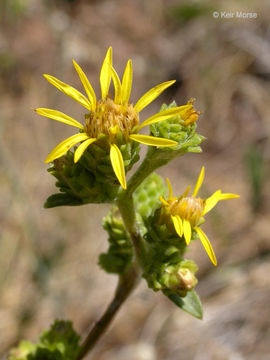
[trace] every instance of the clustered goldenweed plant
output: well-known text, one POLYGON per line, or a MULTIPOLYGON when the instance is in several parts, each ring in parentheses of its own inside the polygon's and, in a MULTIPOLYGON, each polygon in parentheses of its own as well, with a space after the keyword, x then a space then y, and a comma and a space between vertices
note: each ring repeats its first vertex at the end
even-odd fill
POLYGON ((131 60, 128 61, 121 81, 112 64, 112 49, 108 48, 100 73, 101 100, 97 99, 94 91, 81 67, 74 60, 73 63, 85 90, 87 97, 79 91, 50 75, 44 75, 47 80, 59 90, 81 104, 87 110, 83 124, 71 117, 57 110, 39 108, 35 110, 38 114, 74 127, 78 132, 63 141, 52 150, 45 161, 51 164, 48 170, 57 180, 56 185, 60 192, 50 196, 45 203, 46 208, 69 205, 82 205, 90 203, 109 203, 113 206, 103 221, 103 226, 108 234, 109 247, 107 252, 100 255, 99 264, 106 272, 118 275, 119 279, 114 298, 103 315, 82 343, 69 322, 56 321, 49 330, 42 334, 38 343, 23 342, 9 354, 9 360, 35 360, 39 359, 64 360, 80 360, 89 352, 106 329, 117 311, 141 278, 145 279, 149 287, 155 291, 160 291, 181 309, 198 318, 202 319, 202 307, 199 297, 194 289, 197 283, 196 274, 198 267, 193 260, 185 258, 185 253, 191 242, 199 239, 213 264, 217 265, 216 257, 210 241, 201 227, 205 221, 204 217, 221 200, 237 198, 237 194, 223 193, 219 189, 206 199, 198 197, 198 193, 204 179, 205 168, 202 167, 192 194, 189 187, 179 196, 174 196, 170 181, 166 178, 167 188, 161 177, 153 171, 175 158, 190 152, 197 153, 201 152, 200 144, 205 138, 196 132, 197 122, 200 114, 194 107, 194 98, 181 107, 172 102, 169 106, 163 105, 160 111, 140 123, 140 112, 153 101, 175 81, 168 81, 158 85, 147 92, 133 105, 130 101, 133 73, 131 60), (149 145, 148 150, 141 164, 127 182, 126 175, 139 158, 141 144, 149 145), (150 126, 150 135, 140 134, 140 129, 150 126), (114 86, 114 98, 109 93, 111 80, 114 86))

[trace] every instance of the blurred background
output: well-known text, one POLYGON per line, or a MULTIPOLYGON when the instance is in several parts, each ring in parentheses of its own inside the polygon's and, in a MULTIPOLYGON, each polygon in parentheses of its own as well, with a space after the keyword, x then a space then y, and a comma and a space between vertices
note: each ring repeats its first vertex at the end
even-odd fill
POLYGON ((142 119, 158 111, 162 102, 184 104, 191 97, 196 97, 196 108, 202 111, 197 131, 207 137, 201 154, 189 154, 172 162, 158 173, 170 177, 176 193, 180 194, 188 184, 194 184, 202 165, 206 165, 206 178, 200 195, 207 197, 217 189, 240 194, 240 199, 223 202, 210 213, 204 226, 218 257, 219 266, 214 269, 199 241, 193 243, 188 256, 195 259, 199 266, 197 290, 203 300, 204 320, 199 321, 179 310, 161 294, 151 292, 143 281, 120 311, 109 331, 89 357, 94 360, 122 359, 137 360, 210 360, 265 360, 270 358, 270 243, 269 239, 270 211, 269 163, 270 158, 270 4, 268 0, 255 1, 119 0, 0 0, 0 261, 0 358, 22 338, 35 341, 42 330, 49 327, 55 318, 73 319, 77 332, 84 334, 88 328, 103 312, 113 294, 117 278, 103 272, 97 265, 98 255, 107 248, 106 235, 101 226, 101 220, 110 207, 93 205, 43 210, 43 202, 55 190, 53 177, 46 172, 47 167, 43 161, 51 149, 62 140, 73 133, 71 128, 34 114, 32 108, 45 107, 58 109, 80 120, 83 116, 83 108, 51 86, 41 75, 47 73, 83 90, 72 64, 73 57, 82 67, 99 94, 99 72, 107 48, 112 45, 114 53, 114 65, 121 75, 128 57, 134 61, 134 80, 131 98, 133 103, 150 88, 161 82, 176 78, 177 83, 142 113, 142 119), (258 17, 248 18, 225 17, 221 12, 234 13, 238 11, 256 13, 258 17))

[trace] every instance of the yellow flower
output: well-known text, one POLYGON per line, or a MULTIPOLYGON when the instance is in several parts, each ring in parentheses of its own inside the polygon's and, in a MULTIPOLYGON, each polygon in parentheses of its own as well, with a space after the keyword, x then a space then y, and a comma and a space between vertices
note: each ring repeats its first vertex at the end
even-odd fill
POLYGON ((223 193, 219 189, 206 199, 202 199, 196 196, 202 184, 204 177, 204 166, 202 168, 192 195, 188 196, 190 189, 190 185, 180 197, 174 197, 171 184, 168 178, 166 179, 169 191, 169 196, 166 201, 162 196, 160 199, 165 209, 165 216, 168 215, 173 224, 175 231, 180 237, 184 236, 187 246, 190 243, 193 229, 197 233, 205 249, 213 264, 217 265, 216 257, 210 242, 206 235, 199 226, 204 221, 203 216, 213 209, 219 201, 229 199, 238 198, 239 195, 228 193, 223 193))
POLYGON ((64 123, 80 129, 79 133, 68 138, 63 141, 53 149, 44 162, 50 162, 62 156, 70 149, 77 144, 80 143, 74 154, 74 162, 78 162, 81 157, 88 146, 97 141, 101 134, 105 134, 108 143, 110 147, 110 158, 113 170, 122 187, 126 190, 126 183, 124 163, 121 151, 116 143, 116 136, 119 132, 123 135, 125 142, 134 141, 147 145, 163 147, 174 146, 178 143, 168 139, 138 134, 139 130, 146 126, 157 122, 166 120, 172 116, 179 115, 183 118, 194 118, 192 103, 162 111, 150 117, 140 124, 139 121, 139 113, 162 93, 167 88, 172 85, 175 81, 167 81, 156 86, 143 95, 134 106, 129 101, 132 84, 132 61, 128 60, 121 82, 115 70, 112 65, 112 48, 110 47, 107 52, 100 73, 101 100, 97 100, 95 93, 86 76, 79 65, 73 59, 73 63, 82 83, 88 98, 74 88, 70 86, 50 75, 44 74, 45 78, 58 89, 78 102, 87 109, 84 125, 71 117, 59 111, 45 108, 39 108, 35 110, 38 114, 64 123), (115 90, 114 100, 109 97, 109 88, 112 79, 115 90))

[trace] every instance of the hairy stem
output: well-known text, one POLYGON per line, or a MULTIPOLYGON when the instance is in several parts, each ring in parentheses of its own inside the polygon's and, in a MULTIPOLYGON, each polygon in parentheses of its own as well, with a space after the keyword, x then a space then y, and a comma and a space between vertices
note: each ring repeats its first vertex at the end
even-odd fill
POLYGON ((135 261, 127 271, 127 272, 120 276, 114 297, 105 312, 100 319, 94 326, 90 331, 81 346, 80 351, 76 359, 76 360, 80 360, 84 358, 93 348, 98 341, 105 332, 119 309, 124 302, 138 283, 140 279, 140 271, 136 261, 135 261))

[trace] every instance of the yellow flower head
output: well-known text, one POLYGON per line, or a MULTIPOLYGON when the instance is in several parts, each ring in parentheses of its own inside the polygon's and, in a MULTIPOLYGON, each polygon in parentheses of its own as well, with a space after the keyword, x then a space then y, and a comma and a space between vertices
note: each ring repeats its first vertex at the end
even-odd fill
POLYGON ((128 60, 121 82, 112 64, 112 48, 110 47, 107 52, 100 73, 101 100, 97 100, 93 89, 82 69, 74 60, 73 63, 85 90, 87 97, 74 88, 67 84, 50 75, 44 75, 47 80, 58 89, 78 102, 87 109, 88 112, 85 117, 85 121, 83 125, 78 121, 59 111, 45 108, 39 108, 35 110, 38 114, 64 123, 80 129, 80 132, 66 139, 56 146, 48 156, 44 162, 50 162, 62 156, 70 149, 77 144, 80 143, 74 154, 74 162, 78 162, 81 157, 88 146, 97 141, 101 134, 105 135, 110 147, 110 158, 113 170, 122 187, 126 189, 125 169, 122 154, 115 140, 117 134, 121 133, 126 142, 133 141, 148 145, 163 147, 174 146, 178 143, 168 139, 138 134, 139 130, 146 126, 157 122, 166 120, 171 117, 179 114, 187 125, 197 120, 198 113, 194 110, 191 102, 183 106, 177 107, 160 112, 150 117, 140 124, 139 119, 139 113, 162 93, 167 88, 172 85, 175 81, 167 81, 156 86, 143 95, 134 106, 129 101, 132 84, 132 60, 128 60), (115 92, 114 99, 110 98, 109 91, 111 80, 113 81, 115 92))
POLYGON ((238 198, 239 195, 228 193, 222 193, 221 190, 218 190, 206 199, 202 199, 196 196, 202 184, 204 177, 204 167, 202 167, 194 190, 191 196, 188 196, 190 189, 190 185, 180 197, 174 197, 169 179, 166 179, 169 191, 169 196, 166 201, 162 196, 160 199, 165 210, 166 214, 168 214, 173 224, 175 231, 180 237, 184 236, 187 245, 189 245, 192 235, 193 230, 197 233, 207 253, 214 265, 217 265, 216 257, 210 242, 206 235, 199 226, 203 220, 203 216, 211 210, 219 201, 229 199, 238 198))

